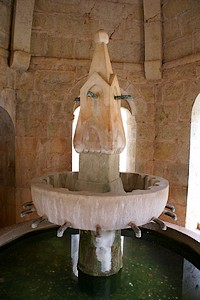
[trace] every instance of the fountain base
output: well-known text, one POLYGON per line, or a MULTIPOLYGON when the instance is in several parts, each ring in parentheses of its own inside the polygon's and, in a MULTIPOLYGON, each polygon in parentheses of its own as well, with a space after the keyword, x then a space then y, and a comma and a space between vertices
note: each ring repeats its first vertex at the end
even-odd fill
POLYGON ((84 273, 93 276, 109 276, 118 273, 122 266, 121 240, 121 229, 116 231, 105 231, 98 235, 93 231, 80 231, 79 259, 78 264, 78 268, 84 273))
POLYGON ((62 239, 56 237, 57 226, 50 224, 42 224, 40 230, 35 230, 31 229, 31 221, 5 228, 0 230, 0 247, 0 259, 1 270, 0 299, 42 299, 46 298, 59 300, 64 299, 144 299, 148 296, 148 299, 167 299, 170 294, 170 299, 199 299, 200 261, 200 257, 199 236, 192 235, 192 231, 187 231, 183 228, 168 223, 168 231, 161 231, 159 227, 153 223, 149 224, 148 229, 142 228, 142 239, 136 239, 132 230, 122 230, 123 242, 123 268, 116 275, 100 277, 86 275, 79 271, 77 278, 72 271, 71 246, 71 237, 78 234, 78 230, 71 229, 67 229, 62 239), (15 239, 12 243, 7 242, 15 239), (22 238, 16 239, 19 235, 22 238))

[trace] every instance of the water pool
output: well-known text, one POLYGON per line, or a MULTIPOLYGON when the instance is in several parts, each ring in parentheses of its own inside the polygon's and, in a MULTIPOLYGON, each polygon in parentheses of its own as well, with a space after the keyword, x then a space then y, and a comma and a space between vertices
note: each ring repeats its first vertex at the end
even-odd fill
POLYGON ((188 254, 187 259, 182 256, 185 252, 181 245, 171 243, 171 241, 164 239, 159 235, 156 236, 147 230, 142 232, 142 239, 136 239, 133 235, 130 230, 122 231, 123 237, 123 268, 118 274, 108 277, 101 278, 88 276, 80 273, 77 278, 72 271, 71 246, 71 238, 76 232, 72 230, 67 230, 62 238, 56 237, 56 229, 41 230, 24 236, 7 245, 0 248, 0 299, 5 300, 21 300, 26 299, 30 300, 35 299, 41 300, 78 299, 114 299, 118 300, 125 299, 129 300, 133 299, 137 300, 142 299, 177 299, 200 300, 200 274, 198 262, 196 266, 189 261, 190 256, 194 258, 192 253, 188 254), (169 243, 174 250, 169 249, 169 243), (176 253, 176 250, 182 254, 176 253))

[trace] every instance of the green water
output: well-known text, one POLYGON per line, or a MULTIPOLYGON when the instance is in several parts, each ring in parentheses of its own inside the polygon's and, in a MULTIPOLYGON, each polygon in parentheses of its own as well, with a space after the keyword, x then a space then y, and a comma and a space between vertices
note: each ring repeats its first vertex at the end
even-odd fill
POLYGON ((145 235, 140 239, 128 237, 124 237, 123 258, 123 268, 118 274, 107 278, 92 278, 81 274, 78 279, 72 272, 71 251, 71 236, 70 232, 66 232, 62 239, 56 236, 56 230, 47 230, 21 239, 10 245, 5 247, 0 250, 0 300, 21 300, 25 299, 29 300, 36 299, 41 300, 78 299, 82 300, 87 299, 114 299, 118 300, 125 299, 129 300, 150 299, 177 299, 200 300, 200 271, 187 261, 181 256, 159 245, 152 240, 145 238, 145 235), (188 278, 193 277, 189 286, 188 285, 188 278))

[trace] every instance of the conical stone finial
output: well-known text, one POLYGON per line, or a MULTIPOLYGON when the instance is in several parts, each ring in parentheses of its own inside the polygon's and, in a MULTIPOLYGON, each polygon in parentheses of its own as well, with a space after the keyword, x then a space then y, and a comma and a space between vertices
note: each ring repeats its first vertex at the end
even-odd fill
POLYGON ((113 72, 108 51, 107 46, 109 42, 109 37, 107 33, 102 29, 98 31, 97 31, 94 37, 94 41, 96 44, 90 69, 89 74, 89 78, 93 73, 97 72, 107 83, 110 83, 110 78, 113 73, 113 72))
POLYGON ((98 30, 100 31, 97 31, 94 37, 94 40, 96 44, 102 44, 100 43, 108 44, 109 42, 109 37, 107 33, 102 29, 98 30))
POLYGON ((125 136, 122 122, 120 109, 122 101, 113 99, 116 95, 120 97, 121 93, 117 77, 113 72, 107 47, 109 40, 108 34, 104 30, 100 30, 95 34, 94 39, 96 45, 87 81, 85 83, 80 90, 80 112, 74 138, 74 147, 78 153, 86 152, 110 154, 117 154, 121 153, 125 146, 125 136))

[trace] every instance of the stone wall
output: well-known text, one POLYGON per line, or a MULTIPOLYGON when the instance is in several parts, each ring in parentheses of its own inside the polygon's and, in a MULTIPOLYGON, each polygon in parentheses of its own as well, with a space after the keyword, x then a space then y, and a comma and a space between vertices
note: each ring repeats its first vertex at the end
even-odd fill
POLYGON ((15 188, 15 133, 14 129, 15 123, 15 90, 14 92, 15 84, 15 72, 8 67, 8 63, 10 38, 11 18, 12 12, 13 1, 9 0, 0 1, 0 226, 10 225, 16 222, 15 188))
POLYGON ((200 90, 199 64, 200 40, 199 38, 200 34, 200 1, 191 0, 162 0, 163 29, 163 56, 164 61, 163 70, 163 77, 161 81, 156 84, 155 96, 156 100, 156 110, 155 119, 156 133, 154 146, 155 150, 154 155, 154 173, 168 179, 170 183, 170 192, 169 201, 175 205, 178 217, 177 223, 184 226, 185 222, 187 200, 188 184, 189 159, 191 115, 193 104, 200 90))
POLYGON ((154 173, 168 179, 170 183, 170 193, 169 202, 175 205, 178 216, 178 224, 184 225, 185 219, 187 199, 188 177, 189 158, 190 138, 191 115, 193 104, 197 96, 200 92, 200 62, 176 65, 172 64, 165 64, 162 83, 157 86, 156 91, 156 108, 155 123, 156 127, 155 148, 154 161, 155 159, 154 173))
MULTIPOLYGON (((30 66, 27 72, 13 71, 8 65, 10 45, 11 20, 13 0, 0 0, 0 104, 9 114, 13 122, 16 132, 16 185, 17 223, 23 220, 18 216, 22 208, 22 203, 30 199, 30 182, 32 178, 50 172, 71 170, 71 129, 75 105, 73 99, 79 95, 79 90, 86 80, 94 48, 93 37, 96 31, 102 28, 107 31, 110 38, 108 47, 114 73, 118 76, 120 86, 124 94, 130 94, 134 99, 129 101, 130 110, 136 121, 136 172, 143 172, 162 176, 170 181, 170 197, 169 202, 175 204, 178 216, 178 224, 184 225, 188 180, 188 171, 190 132, 190 117, 193 103, 200 90, 200 72, 199 57, 200 47, 199 32, 200 0, 162 0, 163 32, 163 52, 164 56, 163 75, 162 80, 152 81, 146 80, 143 63, 145 58, 144 47, 143 0, 100 1, 90 0, 68 0, 66 6, 66 0, 35 0, 31 40, 31 52, 32 56, 30 66)), ((133 152, 129 149, 128 155, 131 156, 133 152)))
MULTIPOLYGON (((110 1, 79 1, 75 0, 66 2, 62 0, 58 2, 47 0, 36 0, 33 19, 31 46, 32 58, 29 70, 25 73, 19 73, 17 78, 16 145, 17 202, 19 212, 23 202, 30 198, 30 180, 34 177, 50 172, 71 170, 71 128, 73 117, 73 112, 75 105, 73 100, 79 95, 79 90, 86 80, 88 73, 94 48, 93 38, 96 31, 103 27, 110 35, 109 51, 112 61, 115 61, 115 68, 120 80, 121 87, 127 90, 127 93, 134 94, 137 102, 134 106, 134 114, 138 114, 138 124, 141 123, 141 134, 144 140, 143 121, 140 116, 143 111, 147 116, 149 109, 138 90, 132 86, 132 81, 138 82, 138 78, 144 78, 143 68, 140 64, 136 65, 122 62, 139 62, 144 60, 143 21, 142 1, 138 0, 132 1, 122 1, 118 3, 110 1)), ((149 153, 141 164, 141 169, 145 167, 145 162, 150 160, 148 166, 152 171, 153 145, 152 147, 153 136, 150 142, 142 141, 146 143, 151 143, 151 147, 145 153, 149 153)), ((154 111, 151 106, 150 117, 152 123, 154 111)), ((138 146, 138 155, 144 158, 141 153, 140 146, 138 146)), ((140 160, 138 156, 138 165, 140 160)))
POLYGON ((15 192, 15 135, 13 123, 9 115, 4 109, 0 107, 0 228, 6 225, 10 225, 15 223, 16 217, 15 192))
POLYGON ((162 0, 163 26, 163 39, 164 61, 166 62, 178 59, 182 57, 198 53, 200 52, 200 1, 192 0, 162 0))
POLYGON ((127 62, 142 62, 144 58, 143 13, 143 4, 141 0, 112 1, 102 0, 68 0, 66 4, 65 0, 54 1, 50 0, 35 0, 35 9, 33 18, 32 39, 32 55, 37 56, 86 59, 91 59, 94 49, 94 45, 92 41, 95 32, 103 28, 108 34, 112 42, 110 46, 110 53, 112 61, 127 62))
POLYGON ((16 94, 17 99, 16 114, 16 179, 17 191, 16 200, 19 211, 23 202, 31 199, 30 190, 30 181, 35 177, 48 173, 56 171, 65 171, 71 169, 71 128, 73 116, 73 108, 74 102, 70 91, 75 86, 75 78, 77 74, 76 67, 67 62, 55 59, 38 59, 32 58, 31 68, 25 73, 18 74, 16 94))
POLYGON ((8 66, 9 52, 10 38, 11 22, 12 14, 13 0, 2 0, 0 3, 0 106, 4 108, 10 115, 15 124, 15 95, 14 91, 15 85, 15 72, 11 70, 8 66))

